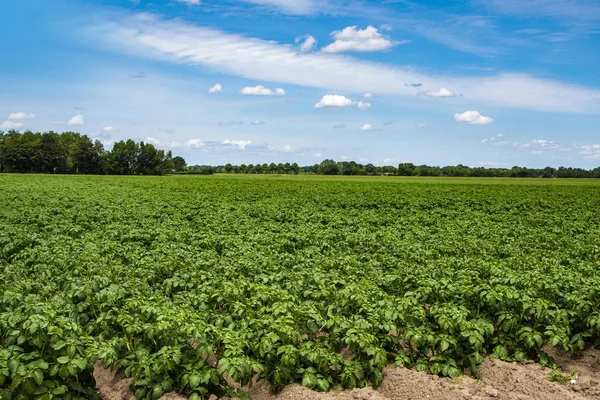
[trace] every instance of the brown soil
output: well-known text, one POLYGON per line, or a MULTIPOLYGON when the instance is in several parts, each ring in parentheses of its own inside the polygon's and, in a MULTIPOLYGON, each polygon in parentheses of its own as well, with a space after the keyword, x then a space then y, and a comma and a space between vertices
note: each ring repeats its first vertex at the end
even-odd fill
MULTIPOLYGON (((268 383, 263 381, 255 384, 248 392, 252 399, 261 400, 420 400, 424 399, 447 400, 487 400, 496 398, 509 400, 577 400, 600 399, 600 350, 590 349, 575 357, 556 349, 546 348, 547 352, 554 357, 558 365, 567 373, 577 370, 576 383, 562 384, 548 380, 550 369, 543 369, 533 362, 509 363, 488 358, 480 367, 478 380, 468 377, 456 379, 441 378, 412 370, 401 368, 387 367, 384 371, 384 379, 382 385, 376 390, 368 388, 345 391, 340 390, 327 393, 318 393, 305 388, 298 384, 290 385, 277 395, 271 394, 268 383)), ((106 400, 134 400, 133 394, 128 389, 129 381, 103 369, 100 363, 96 369, 95 375, 101 397, 106 400)), ((163 395, 164 400, 186 399, 175 394, 163 395)))

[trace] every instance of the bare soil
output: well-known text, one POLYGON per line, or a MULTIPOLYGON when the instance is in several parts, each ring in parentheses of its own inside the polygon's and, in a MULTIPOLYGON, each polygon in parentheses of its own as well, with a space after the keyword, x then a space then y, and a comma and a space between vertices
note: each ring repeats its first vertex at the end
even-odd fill
MULTIPOLYGON (((581 355, 573 356, 554 348, 544 349, 554 357, 558 365, 567 373, 577 370, 576 382, 564 384, 549 381, 550 370, 542 368, 533 362, 509 363, 488 358, 480 367, 478 380, 466 376, 458 379, 441 378, 417 371, 389 366, 384 371, 384 379, 382 385, 376 389, 369 388, 333 391, 328 393, 318 393, 296 384, 287 386, 280 394, 271 394, 268 383, 261 381, 246 389, 251 398, 257 400, 420 400, 424 399, 447 400, 487 400, 491 399, 524 400, 577 400, 600 399, 600 350, 588 349, 581 355)), ((105 369, 98 363, 95 373, 100 396, 106 400, 134 400, 133 394, 129 389, 130 381, 105 369)), ((176 394, 168 394, 161 398, 165 400, 177 400, 186 398, 176 394)))

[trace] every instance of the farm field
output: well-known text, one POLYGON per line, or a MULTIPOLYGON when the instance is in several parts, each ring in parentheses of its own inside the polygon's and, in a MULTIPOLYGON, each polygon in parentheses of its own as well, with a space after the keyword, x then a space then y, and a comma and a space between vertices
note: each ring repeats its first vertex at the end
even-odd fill
POLYGON ((172 391, 193 399, 214 395, 243 396, 239 389, 257 379, 266 381, 273 391, 287 390, 292 382, 320 392, 382 385, 384 370, 389 376, 393 365, 454 379, 465 373, 476 377, 492 363, 532 360, 550 367, 557 350, 578 354, 600 343, 600 180, 557 180, 372 178, 201 176, 142 177, 0 175, 0 399, 67 399, 98 398, 92 371, 100 365, 122 368, 123 376, 133 379, 133 391, 138 399, 156 399, 172 391))

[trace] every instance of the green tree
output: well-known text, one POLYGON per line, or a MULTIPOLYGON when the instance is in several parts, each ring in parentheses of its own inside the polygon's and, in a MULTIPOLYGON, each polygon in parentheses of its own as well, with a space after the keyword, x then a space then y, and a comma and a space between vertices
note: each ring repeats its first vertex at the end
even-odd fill
POLYGON ((187 164, 184 158, 180 156, 177 156, 173 158, 173 162, 174 168, 176 172, 181 172, 185 170, 187 165, 187 164))
POLYGON ((330 159, 326 159, 321 162, 318 169, 319 173, 325 175, 338 175, 341 173, 341 169, 339 165, 335 161, 330 159))

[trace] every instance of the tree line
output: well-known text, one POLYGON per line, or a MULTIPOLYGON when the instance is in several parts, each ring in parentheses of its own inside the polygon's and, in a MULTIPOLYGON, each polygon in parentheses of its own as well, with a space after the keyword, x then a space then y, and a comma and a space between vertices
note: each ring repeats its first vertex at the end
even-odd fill
POLYGON ((181 171, 194 174, 212 174, 217 173, 240 174, 308 174, 331 175, 354 175, 377 176, 385 175, 404 176, 463 177, 504 177, 527 178, 600 178, 600 167, 591 170, 561 167, 560 168, 546 167, 542 169, 529 168, 516 166, 511 168, 498 168, 470 167, 463 165, 441 167, 424 165, 415 165, 411 163, 401 163, 397 166, 376 166, 372 164, 360 164, 353 161, 346 161, 338 162, 328 159, 311 166, 299 166, 295 163, 246 164, 236 165, 229 164, 218 166, 182 166, 181 171))
POLYGON ((73 132, 56 133, 51 131, 43 133, 27 131, 22 133, 16 131, 0 132, 0 172, 11 173, 47 173, 70 174, 150 175, 162 175, 172 171, 176 164, 181 165, 180 157, 173 158, 172 153, 157 149, 151 144, 129 140, 115 143, 112 150, 106 151, 100 141, 92 141, 88 136, 73 132))
POLYGON ((0 172, 11 173, 105 174, 116 175, 161 175, 173 172, 208 175, 217 173, 240 174, 309 174, 332 175, 368 175, 372 176, 385 175, 409 176, 470 177, 570 178, 600 178, 600 167, 591 170, 561 167, 557 169, 550 167, 539 169, 521 167, 501 168, 470 167, 463 165, 441 167, 401 163, 397 166, 376 166, 372 164, 360 164, 353 161, 343 161, 339 162, 329 159, 310 166, 300 166, 296 163, 274 163, 209 166, 205 165, 188 166, 182 157, 173 157, 172 152, 158 149, 152 144, 130 140, 117 142, 110 151, 105 150, 100 141, 92 141, 88 136, 73 132, 56 133, 51 131, 43 133, 27 131, 22 133, 16 131, 0 132, 0 172))

